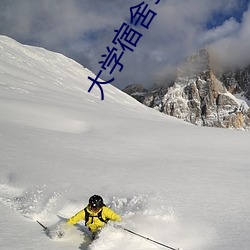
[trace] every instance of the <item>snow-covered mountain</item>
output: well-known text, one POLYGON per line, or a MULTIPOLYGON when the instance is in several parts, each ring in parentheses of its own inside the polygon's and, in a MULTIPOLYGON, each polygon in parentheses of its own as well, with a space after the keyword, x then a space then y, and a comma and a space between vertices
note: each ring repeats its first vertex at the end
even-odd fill
POLYGON ((217 71, 213 67, 208 50, 203 49, 186 60, 177 70, 177 76, 174 82, 171 86, 158 86, 154 87, 148 91, 144 90, 132 85, 124 89, 124 92, 128 93, 147 106, 152 107, 164 113, 181 119, 194 124, 212 127, 234 128, 241 129, 249 129, 250 125, 250 109, 248 105, 249 101, 250 79, 249 68, 242 70, 227 71, 223 73, 217 71))
POLYGON ((250 66, 247 66, 249 67, 235 69, 227 70, 226 69, 223 73, 219 72, 216 74, 219 80, 224 83, 228 91, 231 93, 240 95, 241 98, 245 97, 249 105, 250 101, 250 66))
POLYGON ((8 37, 0 36, 0 203, 1 221, 0 248, 6 250, 21 249, 33 249, 132 250, 141 249, 145 250, 162 249, 160 246, 110 225, 105 228, 95 242, 91 243, 84 235, 84 222, 68 230, 62 239, 49 239, 35 220, 39 220, 52 229, 59 220, 58 215, 67 218, 86 206, 89 196, 95 193, 102 195, 106 204, 122 216, 123 226, 138 233, 175 248, 181 247, 185 250, 233 250, 237 249, 248 250, 250 245, 249 232, 250 204, 249 197, 250 193, 249 148, 250 134, 241 131, 216 129, 195 126, 165 115, 138 102, 131 97, 110 85, 104 85, 105 100, 101 101, 99 89, 94 87, 90 93, 87 92, 91 84, 87 77, 95 77, 92 73, 75 62, 61 55, 39 48, 22 45, 8 37))

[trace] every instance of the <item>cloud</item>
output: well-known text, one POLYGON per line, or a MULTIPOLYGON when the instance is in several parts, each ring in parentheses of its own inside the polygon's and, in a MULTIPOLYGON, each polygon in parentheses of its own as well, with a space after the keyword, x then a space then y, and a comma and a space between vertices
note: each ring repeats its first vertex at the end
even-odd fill
POLYGON ((238 28, 221 39, 216 40, 210 44, 210 50, 213 54, 217 63, 224 65, 226 67, 244 67, 250 64, 250 55, 249 57, 250 45, 249 41, 250 39, 250 9, 243 14, 242 22, 238 24, 238 28))
MULTIPOLYGON (((246 1, 230 0, 199 0, 161 0, 159 4, 155 5, 156 1, 145 0, 145 3, 149 4, 149 8, 157 13, 148 30, 139 26, 133 27, 143 35, 134 51, 125 52, 121 60, 124 67, 121 73, 116 69, 112 75, 116 79, 113 85, 122 88, 131 83, 142 83, 147 87, 160 80, 164 80, 176 65, 182 60, 204 46, 211 46, 215 54, 227 61, 231 59, 226 58, 228 53, 227 49, 235 48, 238 44, 242 46, 240 53, 244 55, 245 49, 249 49, 247 39, 249 42, 249 12, 245 13, 242 23, 233 17, 234 12, 240 8, 239 2, 246 1), (216 13, 228 18, 218 25, 214 18, 216 13), (207 29, 207 24, 214 22, 214 29, 207 29)), ((76 60, 96 73, 100 70, 101 55, 106 53, 106 46, 113 47, 112 41, 115 35, 114 30, 119 29, 123 22, 130 22, 130 7, 138 4, 143 1, 127 0, 46 0, 40 1, 26 0, 18 1, 0 0, 0 33, 7 35, 21 42, 44 47, 64 54, 76 60)), ((107 73, 104 77, 107 81, 112 76, 107 73)))
POLYGON ((233 17, 228 20, 225 21, 221 26, 217 26, 217 27, 210 30, 207 30, 203 32, 205 33, 201 36, 200 41, 201 44, 210 44, 216 41, 218 41, 233 34, 237 33, 240 27, 240 25, 233 17))

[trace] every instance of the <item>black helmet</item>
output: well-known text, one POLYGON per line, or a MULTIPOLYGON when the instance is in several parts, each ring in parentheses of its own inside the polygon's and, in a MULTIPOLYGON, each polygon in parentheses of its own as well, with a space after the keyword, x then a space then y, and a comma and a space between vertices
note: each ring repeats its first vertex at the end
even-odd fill
POLYGON ((94 210, 98 210, 104 206, 103 200, 101 196, 97 195, 92 195, 94 196, 91 196, 89 200, 89 204, 90 208, 94 210))

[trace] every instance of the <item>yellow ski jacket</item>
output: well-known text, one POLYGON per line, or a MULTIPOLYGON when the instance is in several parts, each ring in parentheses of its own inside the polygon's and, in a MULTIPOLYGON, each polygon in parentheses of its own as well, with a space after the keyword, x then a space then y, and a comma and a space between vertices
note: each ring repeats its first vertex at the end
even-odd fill
MULTIPOLYGON (((88 207, 85 208, 89 214, 89 216, 88 221, 85 221, 86 224, 92 233, 95 233, 107 223, 103 222, 109 220, 121 222, 121 217, 112 210, 109 208, 105 206, 103 206, 99 211, 95 212, 91 211, 88 207), (104 221, 100 220, 98 217, 98 213, 99 215, 101 210, 101 218, 104 220, 104 221)), ((69 224, 73 225, 82 220, 85 220, 85 210, 83 209, 73 216, 67 221, 67 224, 69 224)))

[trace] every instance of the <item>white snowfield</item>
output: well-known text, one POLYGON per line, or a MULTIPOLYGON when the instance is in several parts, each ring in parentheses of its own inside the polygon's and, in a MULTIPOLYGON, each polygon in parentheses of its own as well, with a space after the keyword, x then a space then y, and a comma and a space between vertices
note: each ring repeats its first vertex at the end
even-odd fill
POLYGON ((37 249, 128 250, 142 250, 164 249, 163 247, 131 234, 110 224, 103 229, 98 239, 92 244, 85 234, 84 221, 68 229, 62 239, 49 239, 36 219, 53 229, 59 220, 58 215, 68 219, 86 205, 90 196, 96 194, 103 196, 105 203, 123 217, 122 226, 171 247, 186 250, 250 250, 250 136, 249 132, 201 127, 197 127, 160 113, 144 106, 111 85, 103 85, 105 100, 101 101, 100 89, 96 86, 88 93, 91 83, 87 76, 95 77, 91 72, 65 56, 39 48, 22 45, 7 37, 0 35, 0 210, 1 214, 0 233, 0 249, 7 250, 37 249))

